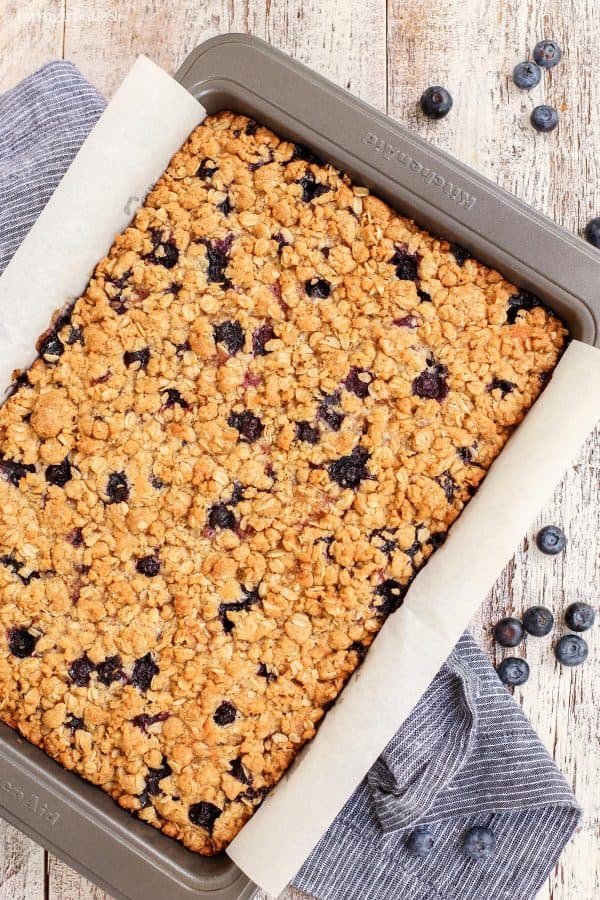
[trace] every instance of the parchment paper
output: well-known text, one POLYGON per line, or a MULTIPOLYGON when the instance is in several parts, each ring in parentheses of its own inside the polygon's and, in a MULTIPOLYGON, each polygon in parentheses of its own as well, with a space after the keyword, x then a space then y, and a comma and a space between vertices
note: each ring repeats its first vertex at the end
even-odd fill
MULTIPOLYGON (((362 666, 325 719, 317 735, 230 846, 228 854, 259 886, 277 895, 291 879, 362 778, 410 712, 454 646, 529 525, 562 476, 600 414, 600 351, 574 341, 560 362, 549 385, 494 464, 479 491, 452 528, 446 542, 415 579, 400 610, 388 619, 362 666)), ((107 108, 42 215, 0 279, 0 383, 8 384, 12 370, 31 364, 35 339, 47 327, 51 313, 82 292, 96 262, 103 256, 190 131, 205 117, 205 111, 182 87, 146 59, 140 58, 107 108)))

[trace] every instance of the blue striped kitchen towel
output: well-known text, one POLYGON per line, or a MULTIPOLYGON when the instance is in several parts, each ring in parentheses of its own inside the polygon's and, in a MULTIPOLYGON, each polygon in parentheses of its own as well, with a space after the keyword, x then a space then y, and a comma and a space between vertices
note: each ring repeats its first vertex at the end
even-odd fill
MULTIPOLYGON (((495 670, 470 636, 466 633, 424 696, 347 803, 297 875, 296 886, 324 900, 530 900, 541 886, 579 822, 580 810, 571 791, 521 711, 496 676, 495 670), (496 851, 488 860, 469 861, 460 848, 464 832, 475 825, 491 827, 496 839, 496 851), (428 825, 436 841, 426 859, 409 854, 406 845, 407 836, 420 825, 428 825)), ((0 98, 0 273, 35 220, 105 105, 102 97, 68 61, 49 64, 0 98)), ((389 690, 402 690, 402 685, 391 685, 389 690)))

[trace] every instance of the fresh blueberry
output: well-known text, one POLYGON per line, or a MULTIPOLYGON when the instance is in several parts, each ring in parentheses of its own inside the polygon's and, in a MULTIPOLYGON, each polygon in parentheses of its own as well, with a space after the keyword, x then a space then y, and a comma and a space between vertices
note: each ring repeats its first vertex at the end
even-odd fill
POLYGON ((330 463, 328 467, 328 472, 331 479, 344 488, 356 488, 360 485, 361 481, 370 477, 366 466, 369 456, 368 451, 363 447, 357 445, 350 454, 342 457, 330 463))
POLYGON ((230 762, 230 774, 240 782, 246 785, 250 785, 252 782, 252 778, 244 766, 240 757, 230 762))
POLYGON ((7 633, 8 647, 11 654, 16 657, 22 659, 31 656, 35 650, 35 646, 39 638, 31 634, 26 628, 20 627, 14 627, 9 629, 7 633))
POLYGON ((361 399, 365 399, 369 394, 369 386, 372 380, 371 374, 364 369, 352 367, 345 381, 345 386, 347 390, 353 393, 361 399))
POLYGON ((109 657, 103 662, 96 666, 97 675, 100 682, 107 686, 119 680, 123 679, 124 675, 122 668, 121 659, 117 654, 109 657))
POLYGON ((125 366, 129 367, 139 362, 139 368, 146 370, 149 362, 151 353, 149 347, 146 347, 139 350, 133 351, 126 351, 123 355, 123 361, 125 366))
POLYGON ((423 399, 431 399, 436 400, 441 403, 447 395, 449 390, 446 380, 447 372, 446 367, 440 364, 434 364, 430 366, 414 379, 412 387, 413 394, 423 399))
POLYGON ((516 384, 504 379, 494 378, 487 387, 487 392, 490 393, 495 390, 500 390, 503 400, 506 395, 512 392, 515 388, 516 384))
POLYGON ((567 608, 564 615, 564 619, 567 627, 576 632, 583 632, 591 628, 594 623, 595 617, 595 611, 589 604, 582 602, 575 602, 567 608))
POLYGON ((329 297, 331 292, 331 285, 325 278, 313 278, 305 281, 305 293, 312 299, 325 299, 329 297))
POLYGON ((401 280, 417 281, 418 277, 418 268, 419 260, 417 255, 409 253, 406 243, 395 245, 394 255, 387 261, 396 268, 396 277, 401 280))
POLYGON ((476 826, 467 831, 463 837, 463 852, 470 858, 474 860, 482 860, 491 856, 495 849, 495 838, 493 833, 490 829, 480 826, 476 826))
POLYGON ((237 716, 237 709, 233 704, 227 701, 223 701, 217 708, 213 716, 213 719, 216 724, 222 727, 232 724, 235 720, 237 716))
POLYGON ((331 188, 327 185, 316 181, 315 176, 309 169, 305 174, 297 183, 301 185, 302 189, 302 199, 306 204, 326 193, 330 192, 331 188))
POLYGON ((408 836, 406 846, 410 853, 420 857, 426 857, 433 849, 435 842, 432 832, 426 827, 419 827, 408 836))
POLYGON ((264 677, 268 683, 274 682, 277 678, 276 674, 272 672, 268 669, 265 663, 260 663, 258 667, 257 673, 260 677, 264 677))
POLYGON ((542 528, 538 533, 536 537, 536 543, 541 552, 546 554, 553 555, 560 553, 566 547, 566 537, 563 531, 557 526, 553 525, 549 525, 542 528))
POLYGON ((20 480, 25 477, 28 473, 35 473, 35 466, 32 464, 27 464, 4 458, 0 458, 0 473, 9 483, 18 488, 20 480))
POLYGON ((65 458, 62 463, 47 466, 45 474, 45 479, 47 483, 60 487, 64 487, 67 482, 72 478, 72 470, 68 458, 65 458))
POLYGON ((559 123, 559 118, 557 110, 553 107, 549 105, 539 105, 533 109, 530 119, 532 125, 537 132, 547 133, 556 129, 559 123))
POLYGON ((588 242, 596 248, 600 249, 600 217, 595 217, 589 221, 585 229, 585 237, 588 242))
POLYGON ((276 335, 273 326, 267 322, 262 325, 256 330, 253 332, 252 339, 253 352, 255 356, 265 356, 269 352, 266 348, 266 343, 276 338, 276 335))
POLYGON ((95 668, 94 664, 88 657, 85 652, 82 656, 72 662, 68 670, 69 676, 74 683, 79 686, 88 686, 91 675, 95 668))
POLYGON ((189 404, 182 396, 180 392, 175 388, 168 388, 161 392, 164 399, 163 404, 163 408, 171 408, 176 405, 183 409, 189 409, 189 404))
POLYGON ((215 821, 221 815, 222 810, 214 804, 206 801, 201 801, 190 806, 188 812, 188 817, 192 824, 203 828, 210 833, 212 833, 215 821))
POLYGON ((547 305, 539 298, 525 291, 519 293, 511 296, 508 301, 507 322, 514 325, 518 316, 521 311, 529 311, 535 308, 540 308, 548 310, 547 305))
POLYGON ((213 330, 215 343, 223 343, 229 354, 233 355, 243 348, 244 344, 244 332, 238 321, 226 321, 214 326, 213 330))
POLYGON ((231 412, 228 418, 228 425, 237 429, 241 438, 249 443, 252 443, 259 439, 262 435, 264 428, 259 418, 249 411, 246 410, 241 412, 231 412))
POLYGON ((500 620, 494 628, 494 637, 498 644, 504 647, 515 647, 523 640, 524 634, 523 624, 517 619, 512 617, 507 617, 500 620))
POLYGON ((296 424, 296 436, 297 440, 305 442, 314 445, 318 443, 320 439, 320 433, 318 427, 312 425, 306 421, 301 421, 296 424))
POLYGON ((218 167, 211 158, 203 158, 197 171, 196 176, 201 179, 204 180, 210 179, 218 169, 218 167))
POLYGON ((108 503, 117 503, 124 502, 128 499, 130 490, 128 481, 124 472, 117 472, 111 473, 107 482, 106 493, 109 499, 108 503))
POLYGON ((542 606, 533 606, 526 610, 523 616, 523 624, 526 631, 533 636, 540 637, 545 636, 551 632, 554 626, 554 616, 550 610, 542 606))
POLYGON ((528 680, 530 673, 530 669, 526 660, 515 657, 508 657, 501 662, 497 670, 499 678, 504 684, 512 686, 518 686, 523 684, 528 680))
POLYGON ((448 90, 441 86, 436 85, 427 88, 423 93, 420 100, 420 105, 423 112, 427 117, 438 120, 446 116, 452 107, 453 103, 453 99, 448 90))
POLYGON ((376 601, 376 609, 379 614, 386 617, 397 610, 402 604, 408 589, 408 585, 403 585, 395 579, 386 579, 383 583, 378 586, 376 590, 376 595, 384 599, 376 601))
POLYGON ((149 691, 153 679, 160 671, 150 652, 135 661, 130 682, 142 692, 149 691))
POLYGON ((571 667, 580 665, 587 659, 588 653, 588 646, 585 640, 578 635, 564 635, 557 643, 555 647, 555 654, 558 661, 563 665, 571 667))
POLYGON ((148 555, 141 558, 136 561, 136 568, 137 572, 149 578, 155 577, 159 574, 161 565, 160 566, 160 561, 157 556, 153 554, 154 555, 148 555))
POLYGON ((210 528, 214 530, 221 529, 234 529, 236 525, 236 520, 235 515, 231 509, 224 503, 217 503, 210 508, 208 515, 208 523, 210 528))
POLYGON ((551 40, 542 40, 535 45, 533 52, 533 56, 536 63, 543 68, 552 68, 557 65, 561 58, 562 54, 561 50, 555 41, 551 40))
POLYGON ((521 89, 528 90, 538 85, 541 78, 541 71, 538 65, 534 62, 525 61, 519 63, 514 67, 513 74, 513 80, 516 86, 521 89))

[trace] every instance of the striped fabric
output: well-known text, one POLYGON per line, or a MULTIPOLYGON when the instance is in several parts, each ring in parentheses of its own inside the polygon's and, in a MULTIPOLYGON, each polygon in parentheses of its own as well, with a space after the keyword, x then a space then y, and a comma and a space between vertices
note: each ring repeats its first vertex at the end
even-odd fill
MULTIPOLYGON (((325 900, 528 900, 536 894, 579 821, 580 812, 573 795, 521 711, 499 681, 491 665, 469 635, 465 635, 420 702, 303 866, 295 881, 298 887, 325 900), (493 857, 483 862, 468 861, 461 851, 461 835, 474 824, 492 827, 498 845, 493 857), (418 824, 428 824, 435 836, 435 848, 425 860, 411 856, 404 847, 407 834, 418 824)), ((0 272, 5 266, 43 207, 105 105, 102 96, 67 62, 51 63, 0 98, 0 272)), ((387 685, 388 690, 402 690, 400 685, 387 685)))

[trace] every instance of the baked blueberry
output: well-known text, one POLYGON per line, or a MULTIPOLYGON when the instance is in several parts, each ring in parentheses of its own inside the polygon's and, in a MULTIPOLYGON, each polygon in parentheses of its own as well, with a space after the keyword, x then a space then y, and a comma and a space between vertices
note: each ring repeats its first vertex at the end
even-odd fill
POLYGON ((562 636, 555 646, 555 654, 558 661, 563 665, 570 667, 578 666, 584 663, 588 655, 588 646, 585 640, 578 635, 572 634, 562 636))
POLYGON ((225 271, 229 263, 229 255, 233 240, 233 233, 223 239, 210 241, 206 240, 201 241, 206 245, 206 255, 208 263, 207 276, 208 283, 217 283, 221 284, 225 287, 229 287, 230 283, 225 274, 225 271))
POLYGON ((513 617, 507 617, 500 620, 494 628, 493 634, 497 643, 504 647, 515 647, 523 640, 524 634, 524 628, 522 622, 513 617))
POLYGON ((264 677, 266 679, 267 683, 271 683, 277 679, 277 675, 269 670, 266 664, 260 663, 257 670, 257 673, 260 677, 264 677))
POLYGON ((264 427, 258 417, 249 411, 246 410, 241 412, 231 412, 228 418, 228 425, 237 429, 240 435, 240 439, 247 441, 249 443, 253 443, 261 437, 264 430, 264 427))
POLYGON ((568 606, 564 615, 564 619, 567 627, 576 632, 583 632, 591 628, 594 623, 595 617, 595 611, 589 604, 582 602, 575 602, 568 606))
POLYGON ((351 454, 339 458, 330 463, 328 467, 328 471, 330 478, 342 487, 347 488, 355 488, 359 486, 361 481, 370 477, 366 464, 369 458, 369 453, 364 447, 358 446, 352 450, 351 454))
POLYGON ((562 530, 557 526, 553 525, 549 525, 543 527, 538 533, 536 537, 536 543, 541 552, 550 555, 554 555, 560 553, 566 547, 566 536, 562 530))
POLYGON ((584 234, 587 241, 596 248, 600 249, 600 217, 594 217, 587 223, 584 234))
POLYGON ((317 426, 312 426, 308 421, 301 421, 296 424, 296 436, 297 440, 305 442, 314 445, 318 443, 320 439, 320 432, 317 426))
POLYGON ((521 311, 530 311, 535 308, 540 308, 548 310, 547 306, 541 299, 530 293, 523 291, 510 297, 508 302, 507 321, 510 324, 515 324, 518 316, 521 311))
POLYGON ((107 484, 106 491, 109 503, 116 503, 125 502, 129 497, 130 490, 128 481, 124 472, 115 472, 110 474, 107 484))
POLYGON ((232 212, 233 208, 228 194, 224 200, 219 203, 216 208, 224 215, 227 216, 232 212))
POLYGON ((223 344, 226 348, 229 354, 233 355, 243 348, 244 344, 244 332, 238 321, 226 321, 214 326, 213 330, 215 342, 223 344))
POLYGON ((136 568, 137 572, 149 578, 155 577, 159 574, 161 565, 159 559, 155 554, 151 554, 138 559, 136 562, 136 568))
POLYGON ((13 554, 0 556, 0 563, 10 569, 21 581, 24 585, 29 585, 32 580, 40 578, 40 573, 34 570, 29 572, 28 574, 23 574, 24 570, 26 571, 24 564, 17 559, 13 554))
POLYGON ((321 162, 320 158, 307 147, 299 143, 295 143, 293 153, 289 161, 289 162, 293 161, 300 160, 310 163, 320 164, 321 162))
POLYGON ((215 821, 221 815, 222 810, 214 804, 206 801, 201 801, 190 806, 188 812, 188 817, 192 824, 203 828, 210 833, 212 833, 215 821))
POLYGON ((550 610, 542 606, 533 606, 526 610, 523 616, 523 624, 526 631, 533 636, 540 637, 545 636, 551 632, 554 626, 554 616, 550 610))
POLYGON ((365 399, 369 394, 369 386, 372 380, 371 374, 364 369, 352 367, 345 381, 345 388, 350 391, 360 398, 365 399))
POLYGON ((213 719, 216 724, 222 727, 232 724, 235 720, 237 716, 237 709, 233 704, 227 701, 223 701, 217 708, 213 716, 213 719))
POLYGON ((318 418, 326 423, 333 431, 338 432, 341 428, 345 417, 344 414, 333 409, 329 402, 326 400, 319 406, 318 413, 318 418))
POLYGON ((529 90, 539 84, 541 77, 541 72, 539 66, 535 62, 525 61, 517 64, 513 70, 513 80, 516 86, 525 90, 529 90))
POLYGON ((175 388, 168 388, 162 391, 163 403, 163 408, 171 408, 177 405, 178 406, 183 409, 189 409, 189 404, 182 396, 180 392, 175 388))
POLYGON ((72 662, 68 670, 69 676, 74 683, 79 686, 88 686, 91 675, 95 668, 95 664, 89 659, 85 652, 82 656, 72 662))
POLYGON ((440 364, 431 365, 413 380, 412 390, 414 395, 424 399, 432 399, 441 403, 448 395, 449 389, 446 381, 447 373, 446 367, 440 364))
POLYGON ((130 682, 142 692, 148 691, 151 687, 152 679, 160 672, 159 668, 150 652, 135 661, 130 682))
POLYGON ((77 547, 81 546, 84 542, 82 528, 78 527, 69 532, 67 539, 72 546, 77 547))
POLYGON ((203 180, 209 180, 219 168, 212 159, 203 157, 195 175, 203 180))
POLYGON ((230 761, 230 774, 240 782, 246 785, 250 785, 252 782, 252 778, 244 766, 241 757, 230 761))
POLYGON ((450 243, 450 250, 454 257, 457 264, 462 267, 467 260, 467 259, 472 258, 471 253, 460 245, 455 243, 450 243))
POLYGON ((420 100, 420 105, 423 112, 426 116, 432 119, 438 120, 446 116, 450 111, 453 105, 453 100, 451 95, 448 90, 441 86, 435 85, 427 88, 423 93, 420 100))
POLYGON ((165 485, 164 481, 160 478, 152 473, 149 480, 151 485, 154 489, 159 490, 164 489, 165 485))
POLYGON ((347 651, 356 653, 359 664, 363 661, 366 656, 368 648, 360 641, 353 641, 349 647, 347 651))
POLYGON ((404 327, 414 330, 418 328, 419 324, 419 319, 415 316, 411 314, 407 314, 407 315, 401 318, 395 319, 391 323, 397 326, 404 327))
POLYGON ((256 134, 258 128, 258 124, 253 119, 249 119, 244 132, 247 136, 252 136, 256 134))
POLYGON ((419 261, 417 255, 409 253, 406 244, 395 245, 395 250, 394 254, 388 262, 396 268, 396 277, 401 280, 416 281, 418 278, 418 267, 419 261))
POLYGON ((231 612, 247 611, 260 601, 258 589, 249 589, 242 585, 243 600, 235 602, 220 603, 218 616, 225 632, 230 634, 236 625, 229 618, 227 613, 231 612))
POLYGON ((466 465, 470 465, 473 459, 473 452, 472 448, 467 446, 458 447, 456 452, 460 460, 466 465))
POLYGON ((331 285, 325 278, 313 278, 305 281, 305 293, 312 299, 325 299, 329 297, 331 292, 331 285))
POLYGON ((307 171, 304 176, 296 182, 302 186, 302 198, 305 203, 308 203, 321 196, 326 193, 330 192, 331 189, 329 185, 317 182, 315 176, 312 171, 308 170, 307 171))
POLYGON ((45 479, 47 483, 60 487, 64 487, 67 482, 72 479, 72 470, 68 458, 65 458, 61 463, 47 466, 45 473, 45 479))
POLYGON ((500 663, 497 670, 499 678, 504 684, 512 686, 519 686, 523 684, 528 680, 530 673, 530 669, 526 660, 515 657, 508 657, 500 663))
POLYGON ((18 488, 20 480, 25 477, 28 473, 35 473, 35 466, 32 464, 27 464, 4 458, 0 459, 0 472, 7 482, 18 488))
POLYGON ((27 373, 28 372, 21 372, 11 383, 9 387, 6 391, 6 399, 14 396, 21 387, 31 387, 27 373))
POLYGON ((253 332, 252 338, 253 352, 255 356, 265 356, 269 352, 266 348, 266 344, 271 340, 275 339, 276 335, 273 327, 271 323, 266 322, 253 332))
POLYGON ((397 610, 401 606, 408 589, 408 586, 402 584, 394 579, 386 579, 383 583, 378 586, 375 594, 383 599, 376 602, 376 609, 378 613, 386 617, 397 610))
POLYGON ((534 108, 531 114, 530 121, 535 130, 544 133, 548 133, 556 129, 559 123, 559 118, 557 110, 553 107, 549 105, 539 105, 534 108))
POLYGON ((151 263, 163 266, 164 268, 171 269, 177 264, 179 257, 179 252, 172 239, 163 240, 160 228, 152 230, 152 241, 154 250, 145 257, 151 263))
POLYGON ((77 730, 86 730, 83 718, 75 716, 71 713, 65 721, 65 727, 69 729, 74 735, 77 730))
POLYGON ((73 345, 77 343, 84 344, 84 338, 83 329, 80 327, 71 327, 67 340, 67 345, 73 345))
POLYGON ((40 356, 43 357, 45 361, 52 361, 54 357, 60 357, 64 352, 64 346, 56 330, 51 330, 41 341, 38 348, 40 356), (51 360, 48 359, 49 356, 51 360))
POLYGON ((129 367, 139 362, 139 368, 146 371, 151 355, 149 346, 141 349, 133 351, 125 351, 123 355, 123 359, 125 366, 129 367))
POLYGON ((503 399, 508 394, 512 392, 516 388, 516 384, 504 379, 494 378, 487 387, 487 391, 490 393, 496 390, 500 390, 503 399))
POLYGON ((8 648, 11 654, 16 657, 22 659, 30 656, 34 653, 35 647, 39 637, 31 634, 25 627, 14 627, 9 629, 7 633, 8 648))
POLYGON ((538 42, 534 48, 533 53, 534 60, 540 67, 548 69, 556 66, 561 59, 562 55, 561 49, 555 41, 547 39, 538 42))
POLYGON ((147 733, 147 729, 152 725, 159 722, 165 722, 170 716, 170 712, 164 711, 153 715, 147 714, 142 714, 135 716, 132 720, 132 724, 140 728, 145 733, 147 733))
POLYGON ((448 469, 434 479, 440 486, 443 490, 449 504, 453 501, 456 489, 456 482, 448 469))
POLYGON ((236 520, 235 515, 231 509, 224 503, 217 503, 210 508, 208 515, 208 521, 209 527, 215 530, 220 529, 234 529, 236 525, 236 520))
POLYGON ((163 755, 162 763, 160 768, 155 768, 149 767, 146 779, 146 792, 149 794, 154 796, 160 794, 160 788, 159 783, 172 774, 172 769, 163 755))
POLYGON ((100 682, 107 686, 124 678, 121 660, 117 654, 109 657, 104 661, 96 666, 96 671, 100 682))
POLYGON ((428 827, 419 827, 412 832, 407 838, 406 845, 410 853, 420 857, 427 857, 433 848, 435 841, 432 833, 428 827))
POLYGON ((494 852, 496 843, 494 833, 489 829, 481 826, 477 826, 468 830, 463 837, 463 850, 466 856, 477 861, 489 858, 494 852))

